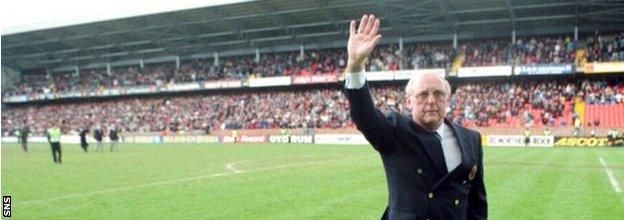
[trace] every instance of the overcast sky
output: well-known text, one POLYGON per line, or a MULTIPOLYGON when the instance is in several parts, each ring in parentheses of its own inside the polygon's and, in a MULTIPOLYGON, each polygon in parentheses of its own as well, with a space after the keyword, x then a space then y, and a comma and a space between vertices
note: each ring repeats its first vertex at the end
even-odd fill
POLYGON ((29 31, 91 22, 149 14, 218 5, 235 3, 248 1, 250 0, 171 0, 167 1, 149 0, 108 0, 104 1, 74 0, 9 0, 2 3, 0 7, 0 32, 2 35, 29 31))

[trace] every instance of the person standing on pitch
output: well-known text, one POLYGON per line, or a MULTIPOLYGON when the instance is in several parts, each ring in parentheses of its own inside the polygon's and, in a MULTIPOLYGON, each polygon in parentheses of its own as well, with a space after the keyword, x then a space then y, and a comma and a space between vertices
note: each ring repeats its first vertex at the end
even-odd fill
POLYGON ((100 124, 98 124, 95 126, 94 133, 94 139, 95 139, 97 143, 96 144, 96 152, 100 151, 102 149, 102 145, 103 135, 102 129, 100 124))
POLYGON ((528 127, 526 127, 524 133, 525 140, 524 138, 525 147, 528 147, 530 145, 531 133, 528 127))
POLYGON ((61 150, 60 139, 62 133, 60 127, 56 125, 52 125, 52 127, 48 128, 47 131, 47 137, 49 142, 51 146, 53 158, 54 163, 61 164, 62 162, 61 158, 62 156, 61 150))
POLYGON ((85 153, 88 152, 88 144, 86 138, 87 134, 89 133, 89 129, 86 127, 79 129, 80 143, 82 148, 85 153))
POLYGON ((28 153, 28 137, 30 133, 30 129, 25 120, 24 123, 21 129, 20 134, 20 141, 24 152, 28 153))
POLYGON ((111 143, 110 144, 110 151, 113 152, 114 148, 117 148, 119 138, 118 133, 119 132, 116 125, 115 124, 111 124, 109 130, 109 138, 111 143))
POLYGON ((483 153, 480 134, 444 119, 445 111, 449 103, 451 87, 444 77, 434 73, 414 74, 406 86, 406 103, 411 109, 411 117, 393 111, 386 116, 374 105, 364 74, 364 65, 368 57, 382 37, 378 33, 380 22, 374 15, 364 15, 357 29, 355 20, 350 22, 350 34, 347 46, 348 56, 344 92, 350 104, 350 115, 356 126, 380 155, 385 169, 389 193, 389 202, 381 219, 487 219, 486 189, 483 179, 483 153))

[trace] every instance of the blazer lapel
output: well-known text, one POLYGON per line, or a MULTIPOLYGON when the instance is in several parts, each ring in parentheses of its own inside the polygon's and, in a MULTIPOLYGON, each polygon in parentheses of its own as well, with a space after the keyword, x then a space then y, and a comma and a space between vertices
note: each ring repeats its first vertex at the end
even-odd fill
POLYGON ((472 156, 470 148, 475 147, 471 145, 474 144, 469 142, 469 137, 467 137, 465 133, 461 132, 459 132, 460 130, 457 124, 450 122, 445 119, 445 123, 447 123, 455 135, 457 142, 461 152, 461 164, 459 165, 463 165, 466 167, 474 163, 474 158, 472 156))
POLYGON ((461 152, 461 163, 453 170, 449 174, 445 176, 433 186, 433 190, 453 176, 455 176, 459 178, 468 174, 472 166, 476 165, 475 159, 472 155, 470 148, 473 147, 473 143, 469 142, 469 137, 465 133, 461 132, 457 125, 445 119, 445 123, 449 126, 454 134, 461 152))
MULTIPOLYGON (((431 133, 422 128, 412 121, 410 121, 410 124, 415 130, 414 134, 417 138, 421 145, 423 150, 426 154, 430 164, 434 164, 433 165, 436 169, 437 173, 442 177, 448 174, 446 173, 447 168, 440 165, 441 163, 435 161, 436 159, 434 150, 430 144, 427 144, 433 141, 439 141, 432 135, 425 135, 431 133)), ((414 149, 418 151, 420 149, 414 149)), ((417 146, 413 146, 411 147, 415 147, 417 146)))

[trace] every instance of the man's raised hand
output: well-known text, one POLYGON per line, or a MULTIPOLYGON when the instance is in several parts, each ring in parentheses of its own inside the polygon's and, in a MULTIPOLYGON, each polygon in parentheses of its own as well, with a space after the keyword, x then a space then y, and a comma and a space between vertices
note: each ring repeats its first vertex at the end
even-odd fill
POLYGON ((380 22, 374 15, 364 15, 361 19, 359 26, 356 31, 356 23, 353 19, 350 24, 350 34, 347 47, 348 55, 347 72, 353 73, 362 71, 364 62, 381 38, 381 34, 377 34, 379 28, 380 22))

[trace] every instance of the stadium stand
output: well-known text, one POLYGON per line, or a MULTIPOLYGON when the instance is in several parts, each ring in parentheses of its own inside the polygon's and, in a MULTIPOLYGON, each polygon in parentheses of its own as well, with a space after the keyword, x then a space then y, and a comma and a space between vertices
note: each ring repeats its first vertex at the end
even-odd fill
MULTIPOLYGON (((193 95, 180 97, 158 98, 133 98, 85 103, 64 104, 30 105, 8 109, 2 112, 3 130, 9 134, 24 121, 38 121, 37 126, 32 128, 33 132, 43 132, 44 128, 60 118, 69 121, 72 130, 91 125, 116 123, 123 127, 126 132, 157 132, 161 131, 182 132, 190 132, 203 131, 207 125, 216 130, 235 129, 316 128, 340 128, 352 126, 348 113, 348 104, 338 89, 301 89, 290 91, 241 92, 234 94, 193 95)), ((574 118, 573 108, 574 98, 577 97, 585 102, 585 124, 596 121, 606 126, 624 126, 623 117, 618 117, 624 108, 624 82, 617 80, 596 79, 579 81, 571 80, 553 83, 548 81, 539 82, 471 83, 455 85, 455 91, 451 98, 448 118, 469 127, 512 127, 533 126, 570 127, 574 118)), ((402 86, 377 86, 372 91, 377 106, 384 112, 395 110, 406 114, 409 112, 403 104, 404 94, 402 86)))
MULTIPOLYGON (((103 69, 92 69, 77 75, 72 72, 55 73, 48 76, 43 72, 24 74, 20 83, 5 91, 2 95, 18 95, 49 92, 90 91, 105 88, 114 88, 126 86, 161 85, 169 83, 225 79, 242 79, 250 76, 255 77, 301 75, 311 75, 325 73, 339 73, 345 65, 346 57, 344 49, 307 50, 302 57, 298 52, 273 53, 262 55, 258 63, 253 56, 243 56, 225 57, 218 66, 212 60, 200 59, 184 61, 178 70, 172 62, 148 65, 142 70, 136 66, 115 68, 110 75, 103 69)), ((462 57, 462 66, 466 67, 500 65, 541 64, 567 64, 574 63, 579 48, 587 52, 587 61, 624 61, 624 32, 605 35, 589 35, 584 42, 575 42, 568 36, 540 36, 520 38, 514 43, 507 39, 481 40, 472 41, 461 44, 456 52, 451 43, 434 43, 430 44, 416 43, 406 43, 402 52, 396 44, 384 45, 374 51, 366 67, 367 71, 389 71, 430 68, 450 68, 453 60, 462 57)))
MULTIPOLYGON (((170 130, 174 132, 201 130, 208 125, 216 129, 293 128, 302 127, 335 128, 350 126, 344 98, 335 89, 289 92, 271 92, 258 94, 216 95, 206 97, 158 98, 138 98, 80 104, 58 104, 12 108, 2 112, 4 131, 9 133, 23 121, 43 121, 61 118, 72 121, 73 128, 96 123, 121 123, 127 132, 144 132, 170 130)), ((522 126, 571 126, 574 119, 574 98, 578 97, 585 106, 584 124, 588 125, 601 123, 606 126, 624 126, 624 119, 621 115, 624 97, 624 85, 622 81, 592 80, 575 81, 568 80, 554 83, 548 82, 469 83, 456 85, 450 104, 449 118, 466 126, 486 127, 497 126, 511 127, 522 126)), ((223 65, 215 66, 207 60, 194 60, 183 63, 179 70, 169 63, 147 65, 142 71, 137 67, 116 68, 111 76, 101 69, 90 70, 78 75, 68 72, 54 74, 50 77, 43 74, 25 74, 20 83, 3 95, 35 93, 57 93, 129 86, 150 85, 160 86, 169 83, 234 78, 291 75, 306 75, 324 73, 338 73, 345 64, 344 50, 331 49, 306 52, 303 58, 295 52, 264 55, 258 64, 250 57, 230 57, 223 60, 223 65)), ((526 40, 518 39, 515 45, 505 41, 485 40, 462 44, 460 54, 465 55, 463 66, 482 66, 515 63, 531 64, 538 63, 573 63, 576 46, 568 37, 554 37, 531 37, 526 40)), ((376 50, 367 66, 368 71, 381 71, 441 67, 450 69, 453 51, 451 45, 439 44, 407 44, 404 54, 393 45, 387 45, 376 50)), ((624 42, 623 33, 603 36, 599 35, 587 37, 588 59, 624 60, 622 46, 624 42)), ((406 112, 401 101, 404 95, 400 87, 376 87, 374 94, 379 107, 384 111, 395 110, 406 112)), ((51 122, 39 124, 35 131, 40 133, 51 122)))

